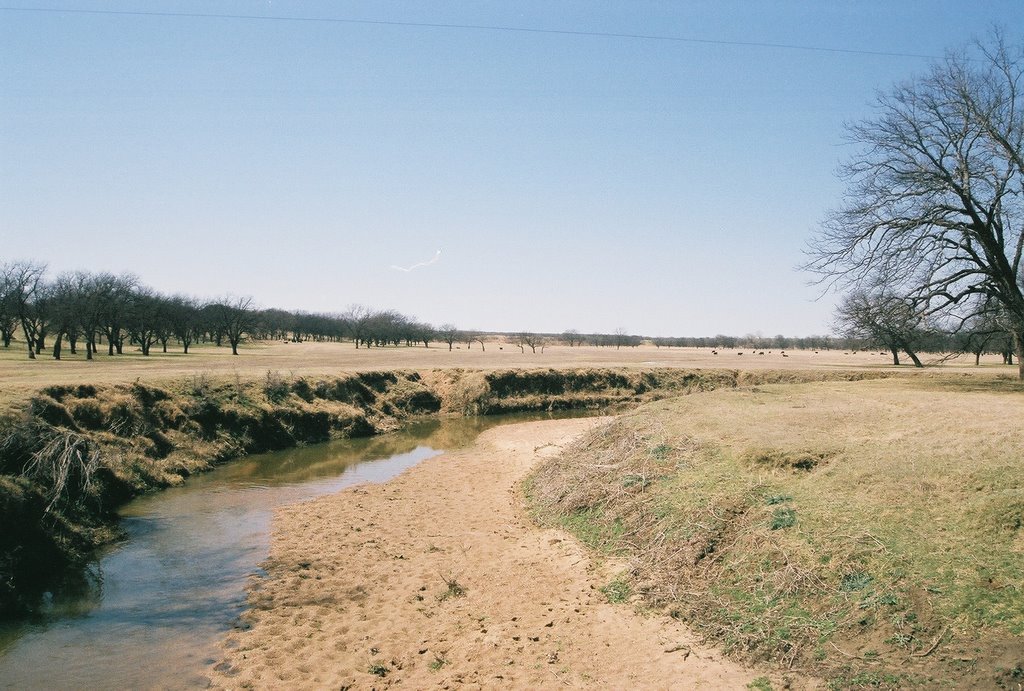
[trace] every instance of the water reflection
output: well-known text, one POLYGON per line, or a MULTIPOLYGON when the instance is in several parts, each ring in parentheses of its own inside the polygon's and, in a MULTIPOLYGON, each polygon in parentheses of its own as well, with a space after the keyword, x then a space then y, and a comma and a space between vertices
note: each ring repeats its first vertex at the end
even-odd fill
POLYGON ((246 458, 189 480, 183 486, 136 499, 121 509, 126 540, 103 551, 97 562, 57 593, 49 596, 33 619, 0 628, 0 688, 86 688, 141 687, 184 688, 204 684, 203 672, 216 654, 218 639, 233 626, 245 605, 245 582, 262 571, 258 565, 267 558, 272 509, 361 483, 384 481, 434 454, 467 446, 484 430, 502 423, 547 417, 535 414, 420 422, 394 434, 358 440, 345 440, 246 458))

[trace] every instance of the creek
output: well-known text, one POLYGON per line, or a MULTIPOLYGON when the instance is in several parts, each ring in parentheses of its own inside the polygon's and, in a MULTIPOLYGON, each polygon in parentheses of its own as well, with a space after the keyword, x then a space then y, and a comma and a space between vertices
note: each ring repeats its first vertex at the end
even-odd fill
MULTIPOLYGON (((471 444, 482 430, 502 424, 553 417, 541 413, 419 421, 398 432, 375 437, 345 440, 247 457, 191 478, 181 486, 137 498, 119 510, 126 538, 102 550, 81 579, 61 591, 47 594, 42 608, 29 620, 0 624, 0 688, 97 689, 120 688, 201 688, 207 685, 205 674, 217 658, 219 641, 236 625, 246 605, 246 582, 263 574, 260 565, 269 555, 271 520, 274 509, 367 482, 383 482, 427 458, 471 444)), ((557 417, 579 416, 568 411, 557 417)))

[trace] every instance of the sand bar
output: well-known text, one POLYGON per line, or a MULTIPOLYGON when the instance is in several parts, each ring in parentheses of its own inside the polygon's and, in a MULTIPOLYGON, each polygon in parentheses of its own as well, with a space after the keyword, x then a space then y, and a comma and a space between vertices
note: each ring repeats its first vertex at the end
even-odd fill
POLYGON ((599 588, 613 578, 617 564, 594 562, 582 546, 564 532, 535 527, 523 507, 520 482, 534 464, 601 420, 592 418, 511 424, 484 432, 473 447, 430 459, 386 484, 362 486, 279 510, 275 516, 268 576, 253 584, 245 630, 236 630, 225 640, 223 656, 210 676, 217 688, 493 688, 742 688, 766 672, 746 668, 701 645, 686 627, 666 616, 638 615, 629 604, 610 604, 599 588))

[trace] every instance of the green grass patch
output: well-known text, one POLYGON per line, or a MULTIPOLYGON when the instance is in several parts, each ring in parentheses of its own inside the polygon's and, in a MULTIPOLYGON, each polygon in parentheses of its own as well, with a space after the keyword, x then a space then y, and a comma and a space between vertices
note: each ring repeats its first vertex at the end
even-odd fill
POLYGON ((629 598, 631 594, 631 587, 627 581, 617 579, 600 588, 610 604, 620 604, 626 602, 629 598))

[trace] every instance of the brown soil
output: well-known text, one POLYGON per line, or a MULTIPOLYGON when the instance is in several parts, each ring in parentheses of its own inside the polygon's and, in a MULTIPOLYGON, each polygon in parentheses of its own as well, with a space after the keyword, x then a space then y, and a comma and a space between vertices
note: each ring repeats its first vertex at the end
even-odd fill
MULTIPOLYGON (((575 437, 601 421, 585 419, 507 425, 484 433, 473 448, 429 460, 384 485, 364 486, 281 510, 275 517, 268 575, 252 584, 249 613, 224 645, 224 658, 210 671, 215 688, 385 688, 398 683, 406 687, 623 688, 743 688, 759 676, 773 676, 724 659, 719 652, 702 645, 683 624, 661 615, 639 615, 629 603, 611 604, 600 588, 616 578, 614 562, 594 563, 580 544, 563 532, 535 527, 523 507, 520 482, 538 461, 554 454, 575 437)), ((796 686, 812 686, 807 680, 795 680, 796 686)), ((787 683, 775 678, 775 689, 787 683)))

